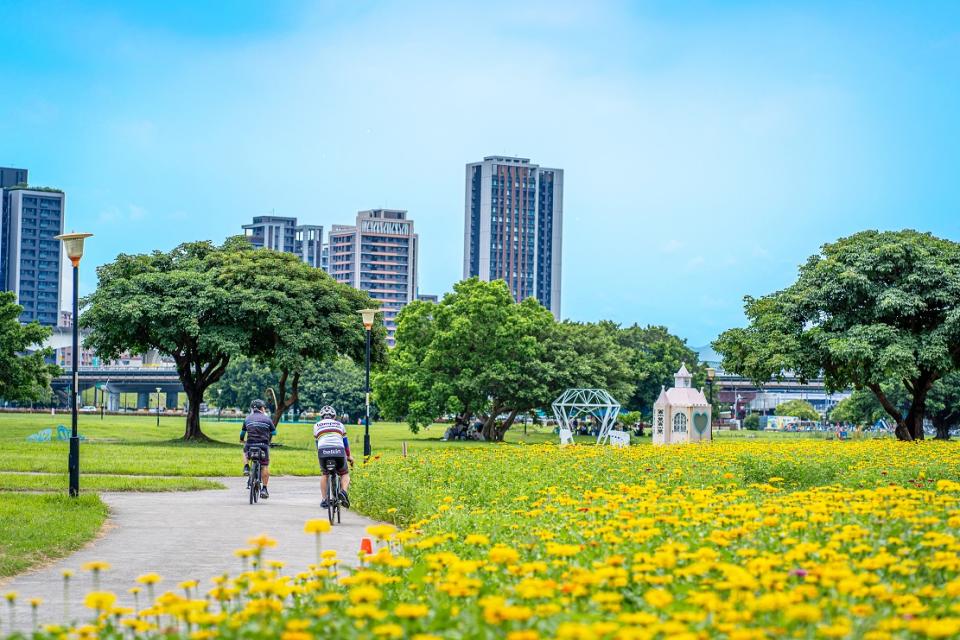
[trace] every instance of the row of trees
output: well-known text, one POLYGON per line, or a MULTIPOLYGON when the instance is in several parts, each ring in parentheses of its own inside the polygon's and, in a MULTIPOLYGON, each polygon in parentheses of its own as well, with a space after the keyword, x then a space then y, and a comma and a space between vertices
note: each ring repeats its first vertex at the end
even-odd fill
MULTIPOLYGON (((326 405, 332 405, 342 414, 347 415, 352 421, 365 414, 365 373, 363 367, 347 356, 341 356, 330 362, 309 362, 299 378, 298 397, 294 410, 298 412, 304 410, 315 411, 326 405)), ((221 379, 209 389, 206 400, 216 406, 246 408, 255 399, 265 399, 270 404, 280 381, 280 374, 250 358, 240 357, 232 360, 221 379)), ((371 416, 376 417, 376 405, 371 407, 371 416)))
POLYGON ((846 407, 865 407, 868 394, 896 424, 896 436, 904 441, 924 438, 923 421, 927 416, 943 425, 942 436, 956 419, 959 395, 955 376, 960 368, 960 244, 925 233, 908 230, 896 232, 864 231, 825 245, 801 266, 798 281, 785 289, 759 298, 745 297, 745 310, 750 326, 725 331, 713 345, 722 356, 724 369, 747 376, 760 384, 792 372, 806 380, 822 376, 828 389, 835 391, 853 387, 860 393, 846 407))
MULTIPOLYGON (((208 389, 224 376, 233 358, 245 357, 277 374, 273 387, 276 398, 274 420, 299 401, 301 380, 311 364, 332 362, 341 355, 355 358, 363 353, 365 337, 358 310, 374 305, 368 294, 337 282, 323 271, 312 267, 288 253, 254 250, 246 238, 234 237, 218 247, 209 242, 184 243, 170 252, 119 256, 114 262, 98 267, 99 288, 86 301, 80 324, 92 331, 85 344, 108 360, 128 351, 143 353, 153 349, 173 357, 189 403, 184 439, 203 439, 198 411, 208 389)), ((374 327, 373 358, 382 362, 385 352, 383 327, 380 322, 374 327)))
POLYGON ((532 298, 516 303, 504 281, 484 282, 475 278, 460 282, 438 303, 412 302, 399 314, 396 341, 388 367, 376 376, 373 387, 379 410, 389 418, 406 420, 414 432, 441 416, 452 416, 461 425, 480 420, 486 440, 501 440, 519 415, 538 409, 549 409, 549 403, 569 387, 604 387, 627 407, 649 411, 662 385, 669 384, 681 361, 686 361, 702 384, 704 373, 695 353, 663 327, 620 327, 613 322, 589 323, 557 322, 549 311, 532 298))
POLYGON ((60 373, 59 367, 48 363, 53 354, 52 349, 40 347, 51 334, 52 330, 37 323, 21 324, 19 319, 24 307, 17 304, 14 292, 0 291, 0 398, 8 402, 25 403, 49 401, 51 397, 50 385, 52 378, 60 373))

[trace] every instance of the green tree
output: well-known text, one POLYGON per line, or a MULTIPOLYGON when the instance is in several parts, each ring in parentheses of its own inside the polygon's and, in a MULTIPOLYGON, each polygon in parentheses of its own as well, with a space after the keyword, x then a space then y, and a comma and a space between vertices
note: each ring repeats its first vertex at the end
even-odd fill
POLYGON ((950 438, 950 430, 960 424, 960 372, 951 372, 935 383, 928 398, 927 413, 936 431, 936 438, 946 440, 950 438))
POLYGON ((693 376, 693 384, 698 387, 705 384, 707 367, 699 362, 698 354, 688 346, 684 340, 670 333, 666 327, 654 325, 643 327, 635 324, 631 326, 622 328, 610 321, 602 324, 615 333, 618 344, 625 349, 622 357, 626 358, 629 369, 632 373, 633 392, 626 400, 624 406, 651 414, 653 404, 656 400, 663 386, 670 387, 674 380, 674 375, 684 362, 693 376))
POLYGON ((810 403, 804 400, 794 399, 778 404, 775 410, 775 414, 779 416, 788 416, 797 417, 802 420, 815 421, 820 420, 820 415, 810 403))
MULTIPOLYGON (((347 415, 352 423, 365 414, 365 375, 364 368, 349 357, 342 356, 330 363, 311 363, 304 372, 301 382, 300 404, 316 411, 325 405, 332 405, 339 413, 347 415)), ((371 404, 371 417, 377 417, 377 406, 371 404)))
MULTIPOLYGON (((87 302, 89 306, 80 322, 93 330, 86 343, 108 359, 128 350, 141 353, 154 349, 173 357, 189 402, 184 439, 206 439, 200 428, 199 407, 208 388, 222 377, 232 357, 244 354, 278 372, 277 408, 281 414, 289 405, 288 383, 295 393, 296 378, 309 358, 333 358, 338 352, 355 352, 363 346, 363 331, 357 310, 369 302, 369 298, 334 282, 329 276, 283 253, 253 249, 243 237, 234 237, 218 248, 209 242, 186 243, 167 253, 157 251, 147 255, 120 255, 114 262, 98 268, 99 285, 87 302)), ((377 340, 375 350, 382 352, 377 340)))
POLYGON ((377 377, 374 387, 378 404, 385 415, 406 420, 414 431, 442 415, 454 415, 457 423, 468 424, 475 418, 482 420, 485 439, 501 440, 518 415, 546 405, 569 386, 605 387, 613 393, 630 394, 631 388, 626 360, 618 356, 618 346, 607 330, 596 325, 557 322, 534 298, 515 303, 504 281, 486 282, 472 279, 461 282, 438 304, 412 303, 401 312, 389 369, 377 377))
POLYGON ((744 298, 749 327, 725 331, 713 345, 724 358, 724 368, 763 383, 792 370, 804 380, 822 375, 830 391, 851 387, 871 390, 883 408, 896 422, 896 436, 904 441, 923 438, 923 423, 928 395, 937 381, 960 366, 960 244, 911 230, 896 232, 865 231, 823 246, 820 253, 811 257, 801 267, 798 281, 784 290, 756 299, 744 298), (911 400, 904 413, 882 387, 889 380, 897 380, 911 400))
POLYGON ((49 400, 52 394, 50 385, 52 378, 60 373, 59 367, 47 363, 45 359, 54 356, 51 348, 37 348, 51 335, 52 330, 37 323, 22 324, 18 321, 24 307, 16 304, 14 292, 0 292, 0 398, 10 402, 26 403, 49 400))
MULTIPOLYGON (((366 293, 337 282, 326 273, 305 263, 289 252, 246 250, 220 253, 214 260, 214 268, 219 271, 222 285, 231 290, 252 292, 238 303, 237 313, 248 319, 249 343, 246 352, 279 376, 267 393, 274 407, 272 416, 275 423, 299 401, 301 377, 310 363, 332 363, 341 353, 355 358, 363 357, 365 338, 359 310, 374 306, 374 302, 366 293)), ((372 356, 377 363, 385 358, 385 327, 378 321, 373 329, 372 356)))
POLYGON ((862 425, 872 425, 879 419, 887 415, 873 393, 869 391, 862 390, 854 392, 851 396, 840 401, 829 411, 829 417, 831 421, 862 425))
POLYGON ((207 401, 221 408, 232 407, 246 410, 255 399, 266 399, 267 395, 266 389, 276 387, 280 375, 250 358, 242 356, 234 356, 231 360, 221 378, 209 388, 206 395, 207 401))

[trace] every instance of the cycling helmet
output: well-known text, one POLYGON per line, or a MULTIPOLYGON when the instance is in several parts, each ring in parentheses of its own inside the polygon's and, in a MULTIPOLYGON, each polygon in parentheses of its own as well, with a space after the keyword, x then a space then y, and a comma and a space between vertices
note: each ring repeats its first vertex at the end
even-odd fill
POLYGON ((264 401, 260 399, 255 399, 257 400, 252 401, 250 407, 252 411, 258 409, 262 410, 266 409, 266 405, 264 401))
POLYGON ((327 405, 320 409, 319 414, 322 418, 332 419, 336 418, 338 414, 335 409, 331 406, 327 405))

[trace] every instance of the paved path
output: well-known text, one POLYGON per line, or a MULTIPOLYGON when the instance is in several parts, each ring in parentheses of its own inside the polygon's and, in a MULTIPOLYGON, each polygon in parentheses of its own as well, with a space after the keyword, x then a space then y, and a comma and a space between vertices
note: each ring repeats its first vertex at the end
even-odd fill
MULTIPOLYGON (((102 493, 101 497, 109 505, 111 513, 105 535, 84 549, 47 567, 23 574, 0 584, 0 593, 19 592, 16 624, 22 630, 30 630, 31 615, 27 599, 40 596, 44 601, 39 610, 40 622, 63 622, 64 608, 62 570, 72 568, 70 616, 86 618, 89 612, 82 607, 82 596, 93 587, 90 573, 79 570, 82 564, 94 560, 108 561, 113 567, 101 576, 101 588, 119 594, 118 606, 134 606, 128 590, 140 574, 155 571, 165 579, 157 587, 157 594, 173 589, 181 580, 198 579, 205 590, 211 587, 210 578, 228 572, 235 574, 241 570, 240 560, 233 555, 234 549, 246 546, 247 538, 264 533, 278 540, 277 547, 267 550, 266 558, 287 561, 284 572, 290 574, 299 572, 315 561, 315 539, 302 531, 306 520, 327 515, 319 506, 319 478, 280 477, 270 479, 271 498, 249 506, 243 478, 217 478, 229 488, 222 490, 158 493, 102 493)), ((364 529, 374 521, 343 510, 343 522, 323 537, 323 548, 336 550, 344 561, 355 565, 361 537, 366 535, 364 529)), ((10 632, 8 603, 2 601, 0 611, 0 637, 10 632)))

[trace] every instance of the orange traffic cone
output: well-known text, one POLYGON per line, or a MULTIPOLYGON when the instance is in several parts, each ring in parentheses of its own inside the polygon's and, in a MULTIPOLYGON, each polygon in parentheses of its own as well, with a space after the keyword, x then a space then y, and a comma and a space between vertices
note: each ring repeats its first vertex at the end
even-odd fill
POLYGON ((372 540, 368 537, 364 537, 361 541, 360 547, 360 551, 369 555, 372 555, 372 540))

